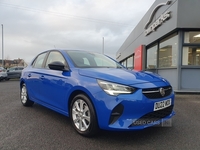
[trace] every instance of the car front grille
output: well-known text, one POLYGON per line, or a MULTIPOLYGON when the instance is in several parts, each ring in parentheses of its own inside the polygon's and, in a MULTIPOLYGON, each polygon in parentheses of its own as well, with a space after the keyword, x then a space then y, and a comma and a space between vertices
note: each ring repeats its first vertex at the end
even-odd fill
POLYGON ((146 114, 131 124, 129 127, 138 126, 150 124, 155 122, 170 115, 171 114, 173 109, 173 105, 170 106, 164 109, 156 111, 151 112, 146 114))
POLYGON ((142 92, 147 98, 151 99, 155 99, 162 98, 168 96, 172 93, 172 87, 171 86, 167 86, 165 87, 155 88, 143 89, 142 92), (163 88, 164 93, 161 93, 165 95, 161 95, 160 89, 163 88))

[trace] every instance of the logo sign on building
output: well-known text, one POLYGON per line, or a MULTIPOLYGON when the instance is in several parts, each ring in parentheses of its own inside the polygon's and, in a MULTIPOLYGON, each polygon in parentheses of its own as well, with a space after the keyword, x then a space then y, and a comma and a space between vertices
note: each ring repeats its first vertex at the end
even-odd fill
POLYGON ((150 16, 149 21, 146 23, 145 28, 146 29, 145 32, 145 36, 149 35, 151 33, 157 29, 155 28, 157 28, 162 25, 162 23, 169 19, 171 17, 171 13, 172 12, 168 11, 163 14, 157 19, 149 26, 150 22, 151 23, 156 12, 159 8, 166 5, 170 5, 172 1, 173 0, 169 0, 165 3, 162 3, 156 6, 152 12, 150 16))
POLYGON ((143 46, 141 45, 137 48, 136 49, 134 55, 134 70, 141 71, 142 69, 142 60, 143 50, 143 46))

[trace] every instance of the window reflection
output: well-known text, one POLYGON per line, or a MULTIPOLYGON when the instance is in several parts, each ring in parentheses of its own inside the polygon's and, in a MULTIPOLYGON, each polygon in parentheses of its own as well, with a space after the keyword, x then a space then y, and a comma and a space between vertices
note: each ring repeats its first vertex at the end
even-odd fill
POLYGON ((200 31, 193 31, 189 32, 185 32, 184 37, 184 43, 200 43, 200 31))
POLYGON ((157 68, 157 45, 152 46, 151 48, 147 49, 147 69, 153 69, 157 68))
POLYGON ((127 68, 132 70, 133 68, 133 56, 132 56, 128 58, 127 61, 127 68))
POLYGON ((173 35, 167 38, 162 41, 161 42, 159 46, 160 47, 159 52, 159 66, 160 68, 169 67, 176 67, 177 65, 177 55, 178 47, 177 49, 178 38, 177 34, 175 35, 173 35))
POLYGON ((120 63, 125 67, 127 67, 126 64, 126 60, 124 60, 120 63))
POLYGON ((183 65, 195 65, 197 66, 198 65, 199 67, 200 63, 200 47, 198 48, 188 47, 184 47, 183 50, 182 66, 183 65))

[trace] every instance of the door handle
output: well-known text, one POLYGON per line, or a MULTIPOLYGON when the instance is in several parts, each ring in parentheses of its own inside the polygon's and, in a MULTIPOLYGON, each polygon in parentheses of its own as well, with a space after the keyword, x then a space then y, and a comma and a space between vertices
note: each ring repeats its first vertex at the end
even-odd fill
POLYGON ((28 77, 31 77, 31 74, 28 74, 28 77))

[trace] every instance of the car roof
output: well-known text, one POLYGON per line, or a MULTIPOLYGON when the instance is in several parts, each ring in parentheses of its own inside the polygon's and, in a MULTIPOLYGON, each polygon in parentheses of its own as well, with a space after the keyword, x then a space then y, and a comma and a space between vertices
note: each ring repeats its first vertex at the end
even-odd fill
POLYGON ((83 52, 96 53, 102 54, 99 52, 90 51, 81 49, 48 49, 50 50, 46 50, 38 54, 40 54, 45 52, 54 51, 58 51, 62 52, 71 51, 83 52))

